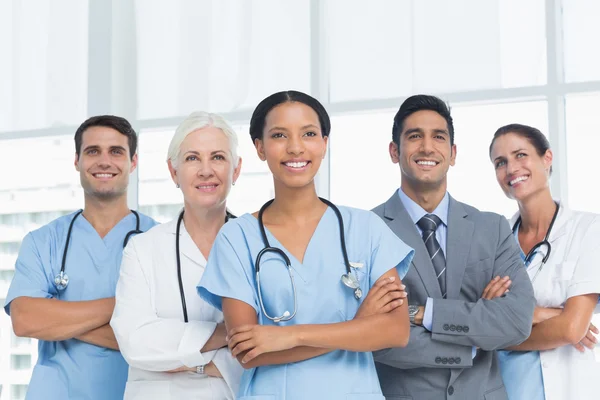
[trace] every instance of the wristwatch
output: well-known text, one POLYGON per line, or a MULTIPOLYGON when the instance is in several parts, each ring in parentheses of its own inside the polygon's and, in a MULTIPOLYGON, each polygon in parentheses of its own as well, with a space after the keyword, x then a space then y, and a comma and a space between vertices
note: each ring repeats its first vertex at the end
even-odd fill
POLYGON ((202 374, 206 373, 204 371, 204 365, 200 365, 196 367, 196 373, 198 374, 202 374))
POLYGON ((409 320, 411 324, 414 324, 415 322, 415 318, 419 311, 419 306, 417 305, 409 305, 408 308, 409 320))

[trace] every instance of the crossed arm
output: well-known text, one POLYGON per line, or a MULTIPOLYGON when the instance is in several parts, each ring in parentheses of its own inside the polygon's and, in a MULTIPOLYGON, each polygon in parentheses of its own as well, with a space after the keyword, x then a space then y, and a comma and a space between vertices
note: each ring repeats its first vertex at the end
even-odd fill
POLYGON ((322 355, 334 350, 344 350, 360 352, 371 351, 389 347, 404 347, 408 341, 409 329, 407 307, 402 305, 402 298, 406 296, 395 267, 383 275, 370 291, 354 319, 350 321, 329 324, 295 325, 281 327, 258 325, 256 312, 249 304, 230 298, 223 298, 223 309, 229 337, 229 348, 244 368, 252 368, 260 366, 296 362, 322 355))
POLYGON ((567 345, 573 345, 580 351, 584 351, 584 346, 592 349, 598 341, 594 335, 599 333, 598 329, 591 323, 592 316, 598 301, 598 294, 588 294, 569 298, 566 302, 564 309, 557 309, 537 307, 534 314, 534 325, 531 334, 527 340, 520 344, 509 348, 509 350, 527 351, 536 350, 548 350, 567 345))
POLYGON ((108 325, 114 308, 114 298, 106 298, 97 300, 72 302, 53 299, 28 297, 22 296, 13 300, 10 305, 10 313, 14 331, 17 336, 30 337, 47 341, 60 341, 70 339, 76 339, 102 347, 118 350, 118 345, 111 327, 108 325))

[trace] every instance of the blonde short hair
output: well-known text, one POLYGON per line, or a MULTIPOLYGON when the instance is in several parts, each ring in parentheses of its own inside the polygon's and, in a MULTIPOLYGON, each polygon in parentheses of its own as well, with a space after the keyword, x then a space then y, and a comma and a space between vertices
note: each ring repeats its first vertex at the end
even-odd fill
POLYGON ((226 120, 219 115, 202 111, 196 111, 189 115, 177 128, 169 146, 168 153, 168 159, 173 167, 176 169, 181 149, 181 144, 189 134, 200 129, 211 126, 220 129, 228 138, 230 145, 230 150, 233 162, 233 168, 237 167, 239 159, 237 152, 238 142, 238 138, 236 132, 226 120))

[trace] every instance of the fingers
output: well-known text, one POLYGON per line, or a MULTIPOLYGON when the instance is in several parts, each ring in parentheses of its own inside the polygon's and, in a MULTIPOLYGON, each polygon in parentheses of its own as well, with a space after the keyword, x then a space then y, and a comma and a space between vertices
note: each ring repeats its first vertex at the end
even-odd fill
POLYGON ((233 349, 240 344, 240 343, 245 342, 253 338, 253 333, 251 332, 241 332, 243 333, 238 333, 230 337, 228 341, 228 347, 232 352, 233 354, 233 349))
POLYGON ((596 326, 594 324, 590 323, 589 331, 593 332, 595 334, 600 334, 600 332, 596 326))
POLYGON ((505 294, 512 283, 512 282, 508 276, 501 278, 498 276, 491 280, 484 290, 483 295, 482 293, 482 298, 489 300, 499 297, 505 294))
POLYGON ((482 294, 482 298, 489 299, 488 294, 494 284, 500 279, 499 276, 497 276, 491 280, 485 288, 482 294))
POLYGON ((594 348, 597 343, 597 338, 595 337, 593 332, 590 326, 590 328, 581 343, 583 345, 589 349, 594 349, 594 348))
POLYGON ((251 361, 255 358, 262 354, 263 354, 263 352, 260 347, 256 347, 250 351, 243 357, 242 362, 242 363, 246 363, 251 361))
POLYGON ((248 340, 239 343, 235 346, 231 348, 231 353, 233 357, 237 357, 240 354, 246 351, 253 349, 256 345, 254 341, 255 340, 248 340))
POLYGON ((583 353, 585 350, 584 346, 580 343, 578 343, 573 345, 578 351, 583 353))
POLYGON ((388 293, 394 291, 404 291, 406 288, 406 286, 397 281, 396 281, 394 277, 389 277, 389 278, 377 280, 376 284, 369 290, 368 298, 369 297, 375 301, 379 300, 388 293))
POLYGON ((231 329, 228 333, 228 337, 232 337, 237 334, 240 333, 246 332, 252 330, 255 325, 241 325, 241 326, 231 329))
POLYGON ((403 300, 402 299, 398 299, 398 300, 391 301, 381 308, 382 313, 386 313, 390 312, 399 307, 403 304, 403 300))

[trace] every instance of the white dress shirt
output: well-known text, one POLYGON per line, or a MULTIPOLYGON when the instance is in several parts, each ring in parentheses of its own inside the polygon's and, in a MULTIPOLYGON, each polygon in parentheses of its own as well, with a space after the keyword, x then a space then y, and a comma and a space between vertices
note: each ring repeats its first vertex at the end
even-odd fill
POLYGON ((178 282, 175 245, 177 219, 132 238, 124 251, 119 279, 116 292, 116 303, 111 324, 123 355, 130 367, 124 399, 234 399, 237 391, 243 370, 236 359, 232 357, 227 347, 201 354, 201 349, 213 333, 218 322, 224 321, 222 313, 201 299, 196 292, 196 287, 205 270, 206 260, 186 230, 182 221, 180 231, 180 250, 181 272, 189 322, 184 323, 181 296, 178 282), (170 373, 166 372, 183 366, 194 367, 212 362, 216 365, 224 379, 188 372, 170 373))
MULTIPOLYGON (((551 248, 550 256, 533 283, 537 305, 543 307, 562 308, 567 299, 575 296, 600 293, 600 215, 573 211, 562 205, 549 237, 551 248)), ((568 345, 551 350, 540 351, 544 387, 546 400, 587 399, 598 398, 600 391, 600 360, 595 357, 594 351, 587 349, 582 354, 572 346, 568 345)), ((531 280, 540 268, 543 257, 547 254, 547 247, 543 245, 533 258, 527 269, 531 280)), ((598 327, 600 306, 596 306, 593 321, 598 327)), ((512 227, 518 218, 518 214, 511 221, 512 227)))

